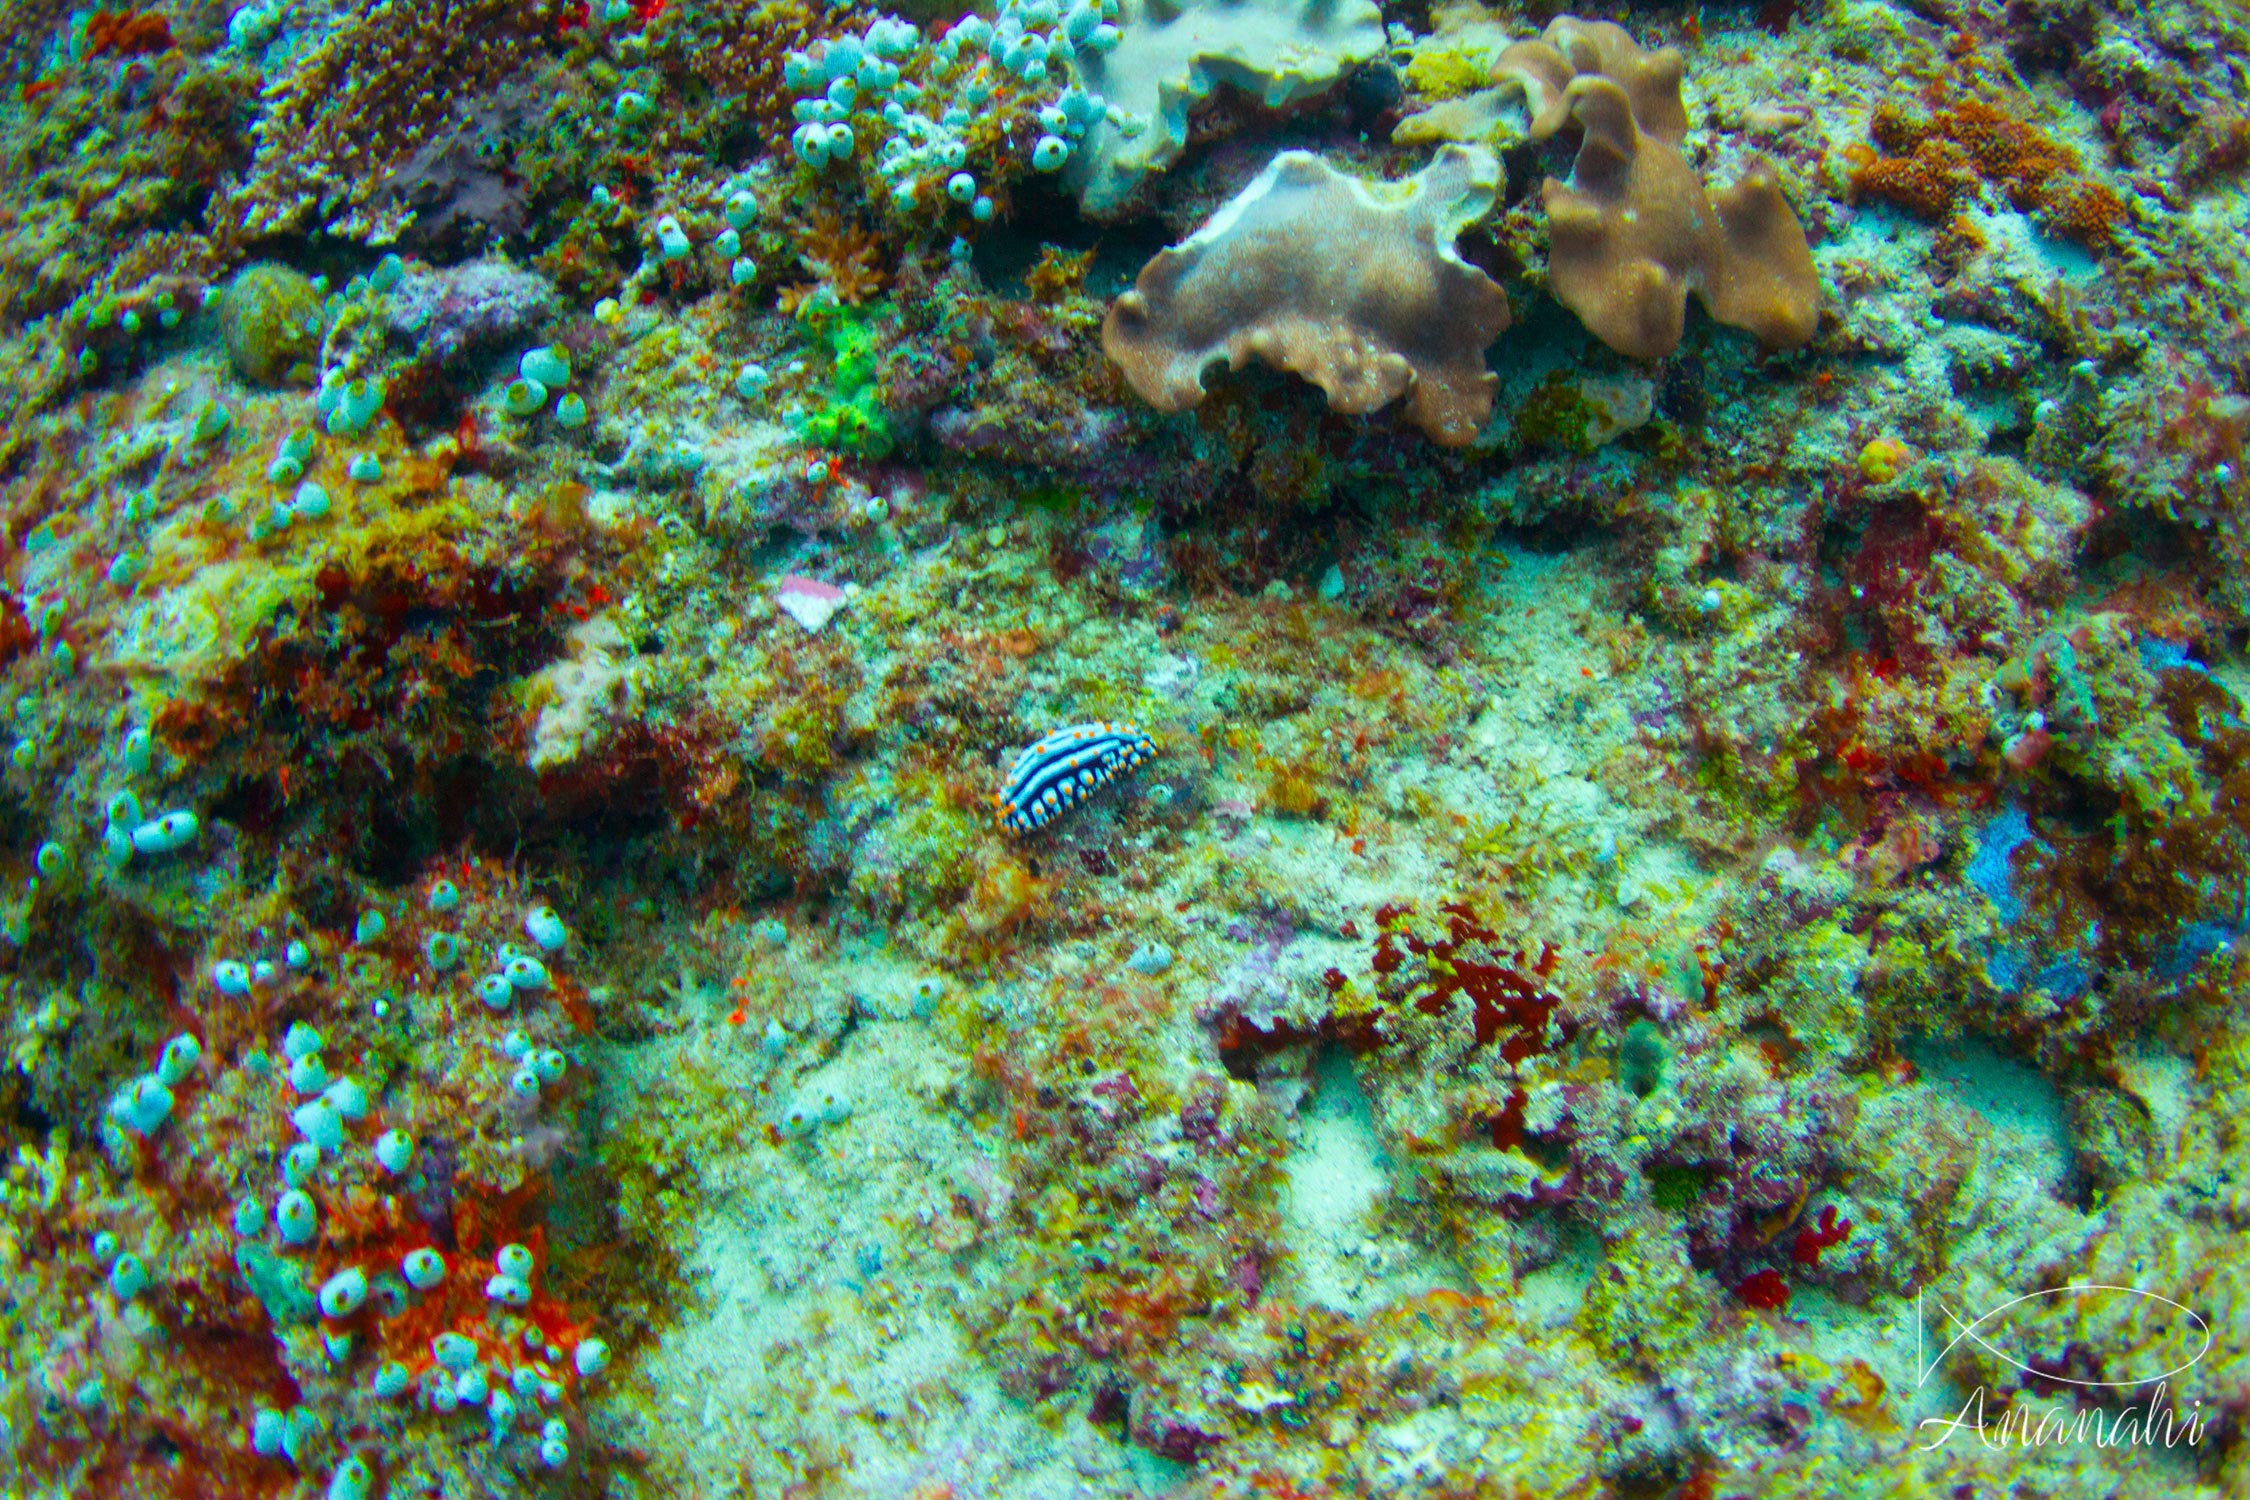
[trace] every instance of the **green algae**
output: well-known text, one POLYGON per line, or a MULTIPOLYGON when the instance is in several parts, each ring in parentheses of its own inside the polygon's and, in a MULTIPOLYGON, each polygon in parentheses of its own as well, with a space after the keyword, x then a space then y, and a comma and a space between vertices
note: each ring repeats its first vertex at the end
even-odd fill
POLYGON ((831 372, 828 390, 818 394, 796 425, 809 442, 872 460, 888 456, 896 440, 883 410, 878 373, 885 342, 884 327, 893 313, 887 302, 852 308, 818 295, 808 298, 797 314, 797 324, 829 358, 831 372))

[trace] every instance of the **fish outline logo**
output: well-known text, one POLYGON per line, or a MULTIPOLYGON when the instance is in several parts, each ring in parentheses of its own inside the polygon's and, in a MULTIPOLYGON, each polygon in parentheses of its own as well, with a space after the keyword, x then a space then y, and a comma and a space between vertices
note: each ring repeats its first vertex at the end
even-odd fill
POLYGON ((1925 1291, 1916 1290, 1916 1360, 1917 1388, 1926 1385, 1931 1374, 1966 1338, 1990 1354, 2028 1375, 2085 1389, 2135 1389, 2164 1382, 2196 1366, 2214 1348, 2215 1336, 2209 1321, 2193 1309, 2173 1299, 2145 1289, 2110 1283, 2072 1283, 2018 1295, 1987 1310, 1974 1319, 1964 1322, 1961 1313, 1941 1302, 1936 1305, 1958 1332, 1933 1356, 1926 1357, 1928 1322, 1925 1312, 1925 1291), (2038 1369, 1986 1338, 1979 1330, 2010 1309, 2034 1300, 2091 1293, 2119 1293, 2159 1303, 2185 1316, 2201 1334, 2201 1346, 2184 1361, 2160 1373, 2123 1380, 2087 1380, 2038 1369))

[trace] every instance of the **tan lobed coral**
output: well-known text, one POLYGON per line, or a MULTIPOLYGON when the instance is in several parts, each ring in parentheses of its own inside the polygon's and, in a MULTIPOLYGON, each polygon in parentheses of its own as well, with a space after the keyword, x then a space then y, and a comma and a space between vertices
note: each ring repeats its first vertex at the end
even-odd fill
POLYGON ((1646 53, 1620 27, 1562 16, 1549 23, 1539 40, 1512 45, 1501 57, 1495 74, 1523 88, 1535 139, 1547 138, 1575 119, 1584 135, 1568 184, 1549 178, 1542 191, 1550 227, 1549 272, 1554 292, 1602 342, 1631 357, 1658 358, 1674 350, 1682 334, 1686 296, 1693 289, 1716 320, 1750 331, 1768 348, 1793 347, 1811 338, 1817 323, 1818 280, 1806 238, 1769 162, 1759 157, 1741 180, 1712 199, 1678 149, 1687 123, 1680 95, 1681 59, 1675 48, 1646 53))
POLYGON ((1474 0, 1456 0, 1437 9, 1438 33, 1425 44, 1439 49, 1409 65, 1409 79, 1474 67, 1489 75, 1490 86, 1473 89, 1406 117, 1392 131, 1397 144, 1492 143, 1519 105, 1528 117, 1528 135, 1543 142, 1571 122, 1564 96, 1571 81, 1581 75, 1607 76, 1627 90, 1643 132, 1676 145, 1684 138, 1688 122, 1678 91, 1685 67, 1677 48, 1646 52, 1617 24, 1560 17, 1537 39, 1507 43, 1493 56, 1490 34, 1501 29, 1474 0))
POLYGON ((1522 89, 1530 116, 1529 134, 1536 140, 1546 140, 1570 122, 1569 85, 1579 77, 1603 77, 1617 85, 1627 97, 1641 132, 1676 147, 1684 138, 1689 124, 1679 90, 1685 69, 1680 52, 1671 46, 1648 53, 1622 27, 1610 22, 1588 22, 1566 15, 1551 21, 1537 40, 1515 43, 1503 52, 1494 69, 1497 81, 1522 89))
POLYGON ((1405 416, 1442 445, 1469 443, 1490 411, 1496 379, 1484 368, 1483 351, 1509 323, 1509 305, 1499 285, 1458 255, 1453 242, 1460 229, 1490 210, 1503 182, 1498 161, 1482 149, 1447 146, 1423 171, 1403 184, 1372 185, 1337 171, 1311 152, 1285 152, 1186 240, 1154 257, 1104 320, 1103 346, 1138 393, 1158 409, 1176 413, 1202 401, 1204 368, 1223 356, 1236 369, 1254 356, 1315 383, 1338 412, 1365 415, 1405 395, 1405 416))
POLYGON ((1489 93, 1522 92, 1532 139, 1545 140, 1575 121, 1583 136, 1569 182, 1548 179, 1542 191, 1550 229, 1549 271, 1553 292, 1602 341, 1627 356, 1656 359, 1674 350, 1683 332, 1686 295, 1694 290, 1716 320, 1749 331, 1769 348, 1795 347, 1811 337, 1817 324, 1818 282, 1808 242, 1770 163, 1759 157, 1737 184, 1711 196, 1679 151, 1688 123, 1680 92, 1683 64, 1677 49, 1644 50, 1621 27, 1564 15, 1551 21, 1538 39, 1511 44, 1494 64, 1495 89, 1403 121, 1396 135, 1402 141, 1434 138, 1458 128, 1482 130, 1499 119, 1489 93))

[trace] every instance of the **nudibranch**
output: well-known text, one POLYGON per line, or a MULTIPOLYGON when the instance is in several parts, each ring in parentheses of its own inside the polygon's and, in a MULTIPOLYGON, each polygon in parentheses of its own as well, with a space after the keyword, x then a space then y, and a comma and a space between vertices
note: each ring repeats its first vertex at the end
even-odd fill
POLYGON ((1052 730, 1017 756, 1010 769, 1005 786, 995 800, 1002 826, 1021 834, 1038 829, 1115 778, 1141 765, 1154 755, 1153 739, 1134 725, 1095 721, 1052 730))

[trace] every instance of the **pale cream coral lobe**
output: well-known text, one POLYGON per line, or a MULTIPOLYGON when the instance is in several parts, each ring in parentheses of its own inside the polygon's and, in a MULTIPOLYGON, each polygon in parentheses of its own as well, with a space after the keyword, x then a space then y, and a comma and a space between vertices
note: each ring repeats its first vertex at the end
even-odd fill
POLYGON ((1405 184, 1370 185, 1344 174, 1308 152, 1285 152, 1186 241, 1155 256, 1104 321, 1103 346, 1139 394, 1161 411, 1182 411, 1204 399, 1203 371, 1218 358, 1237 369, 1253 357, 1306 378, 1327 393, 1332 409, 1365 414, 1404 397, 1404 415, 1441 444, 1465 445, 1490 412, 1495 379, 1484 367, 1483 350, 1510 322, 1506 296, 1490 278, 1458 256, 1454 236, 1490 209, 1502 184, 1500 165, 1488 152, 1454 146, 1405 184))

